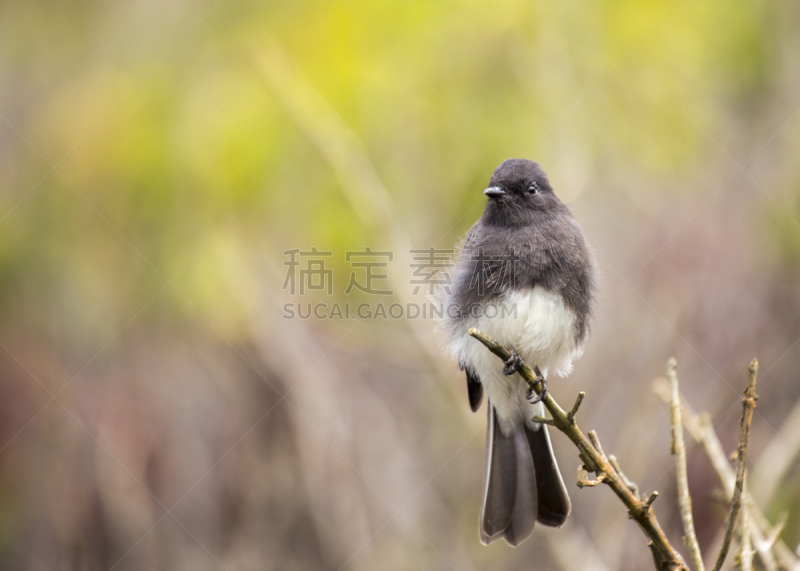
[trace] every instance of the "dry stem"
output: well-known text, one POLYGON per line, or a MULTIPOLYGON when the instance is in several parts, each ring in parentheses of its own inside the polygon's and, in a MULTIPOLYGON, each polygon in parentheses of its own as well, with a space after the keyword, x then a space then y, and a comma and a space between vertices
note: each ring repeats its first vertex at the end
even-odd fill
MULTIPOLYGON (((695 442, 701 444, 719 479, 726 497, 732 496, 735 484, 735 473, 712 426, 711 420, 707 412, 699 416, 682 397, 682 411, 683 423, 695 442)), ((751 532, 756 550, 766 571, 776 571, 778 566, 773 555, 773 550, 779 559, 783 568, 794 570, 800 569, 796 557, 790 548, 779 538, 781 522, 772 525, 749 494, 749 509, 752 521, 751 532)), ((667 380, 662 378, 654 382, 653 389, 663 403, 669 405, 671 401, 671 391, 667 380)))
POLYGON ((753 561, 754 555, 748 505, 749 505, 749 497, 746 484, 743 491, 743 496, 742 501, 746 509, 741 509, 740 522, 740 532, 741 538, 740 547, 737 558, 739 563, 739 566, 742 571, 753 571, 753 561))
POLYGON ((688 485, 686 452, 684 438, 680 398, 676 369, 677 364, 674 358, 669 361, 667 374, 670 383, 671 393, 670 413, 672 428, 672 452, 675 456, 679 505, 685 533, 684 540, 695 568, 698 571, 705 571, 702 555, 695 531, 692 510, 692 503, 688 485))
POLYGON ((750 429, 754 409, 756 405, 757 396, 755 390, 757 377, 758 363, 755 359, 751 362, 748 372, 748 382, 743 401, 743 410, 740 425, 740 433, 737 451, 737 462, 736 479, 731 504, 731 508, 723 544, 714 567, 714 571, 720 570, 727 556, 741 505, 742 499, 750 429))

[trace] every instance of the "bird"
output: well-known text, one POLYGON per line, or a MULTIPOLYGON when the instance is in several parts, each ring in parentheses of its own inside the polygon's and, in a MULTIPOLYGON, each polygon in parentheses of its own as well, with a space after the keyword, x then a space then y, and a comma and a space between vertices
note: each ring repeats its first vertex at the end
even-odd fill
POLYGON ((533 416, 545 416, 541 397, 535 398, 527 382, 516 373, 523 361, 535 367, 545 395, 548 373, 564 377, 571 372, 574 361, 581 356, 588 336, 593 305, 596 296, 597 264, 582 229, 567 206, 556 195, 541 164, 527 159, 507 159, 495 169, 484 192, 488 199, 482 216, 470 229, 458 253, 452 288, 446 296, 447 311, 444 326, 451 354, 466 374, 468 400, 473 413, 479 409, 485 392, 488 400, 486 463, 478 536, 485 546, 500 538, 515 547, 531 535, 535 522, 552 527, 562 527, 571 511, 571 502, 558 467, 546 425, 532 421, 533 416), (482 345, 469 336, 468 329, 475 327, 512 350, 512 356, 501 369, 495 357, 482 345))

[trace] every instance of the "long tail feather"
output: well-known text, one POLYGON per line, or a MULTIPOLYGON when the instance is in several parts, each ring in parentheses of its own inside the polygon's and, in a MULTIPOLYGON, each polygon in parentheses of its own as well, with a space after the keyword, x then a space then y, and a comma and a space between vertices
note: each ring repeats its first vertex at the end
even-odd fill
POLYGON ((482 543, 487 544, 503 536, 509 544, 515 546, 529 536, 533 529, 537 511, 537 490, 535 482, 533 461, 524 428, 521 424, 513 434, 505 436, 500 429, 492 403, 488 407, 486 472, 483 503, 480 522, 480 535, 482 543))
POLYGON ((535 467, 535 476, 538 499, 537 521, 544 525, 552 527, 561 527, 565 522, 571 510, 571 503, 554 455, 546 425, 539 425, 535 430, 526 426, 526 434, 535 467))
POLYGON ((488 544, 502 537, 512 546, 517 546, 531 534, 536 521, 548 526, 559 527, 564 524, 571 509, 570 501, 553 453, 546 427, 541 425, 530 427, 521 422, 509 436, 502 434, 495 410, 490 401, 488 408, 486 468, 483 501, 480 520, 480 537, 483 544, 488 544))

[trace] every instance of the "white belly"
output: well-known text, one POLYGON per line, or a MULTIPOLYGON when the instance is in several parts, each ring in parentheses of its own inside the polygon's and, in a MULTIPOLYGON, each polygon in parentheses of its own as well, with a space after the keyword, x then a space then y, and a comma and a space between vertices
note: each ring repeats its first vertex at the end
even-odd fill
POLYGON ((496 410, 501 429, 504 434, 510 434, 516 425, 534 416, 543 414, 542 404, 532 405, 524 398, 528 384, 518 375, 505 376, 502 372, 502 362, 480 343, 468 335, 467 328, 474 327, 482 331, 507 347, 514 347, 529 366, 538 365, 545 377, 550 372, 562 377, 571 371, 573 362, 582 352, 582 347, 575 343, 575 314, 565 306, 561 297, 540 287, 527 290, 512 292, 494 303, 484 306, 481 316, 466 318, 456 329, 451 331, 451 351, 458 362, 467 365, 478 375, 490 401, 496 410))

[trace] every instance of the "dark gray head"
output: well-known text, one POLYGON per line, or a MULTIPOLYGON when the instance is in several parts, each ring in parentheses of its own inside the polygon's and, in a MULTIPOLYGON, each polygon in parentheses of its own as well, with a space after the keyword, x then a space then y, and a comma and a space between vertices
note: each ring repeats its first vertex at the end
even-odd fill
POLYGON ((537 215, 552 213, 568 213, 568 209, 556 196, 546 174, 540 164, 526 159, 510 159, 505 161, 494 171, 488 187, 484 192, 489 198, 483 220, 493 224, 524 225, 533 223, 537 215))

